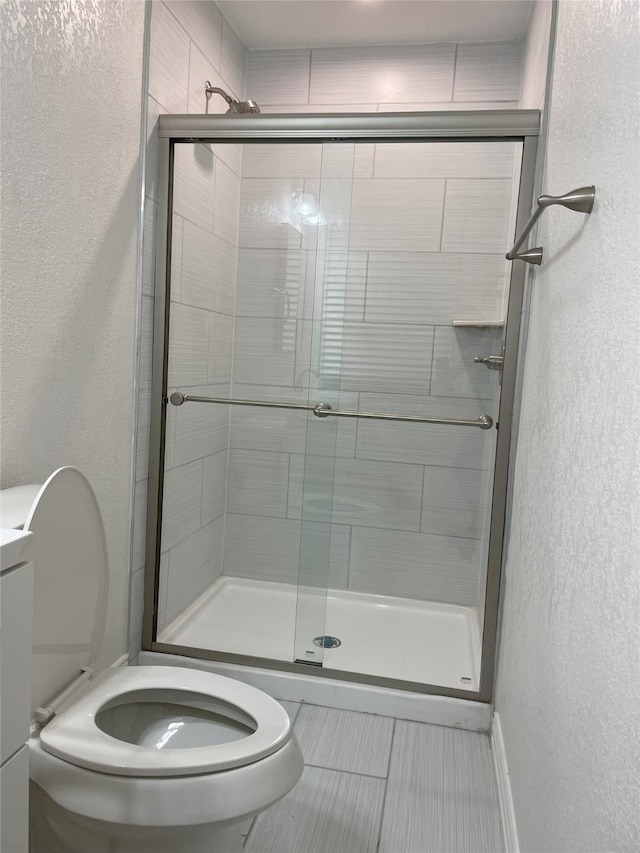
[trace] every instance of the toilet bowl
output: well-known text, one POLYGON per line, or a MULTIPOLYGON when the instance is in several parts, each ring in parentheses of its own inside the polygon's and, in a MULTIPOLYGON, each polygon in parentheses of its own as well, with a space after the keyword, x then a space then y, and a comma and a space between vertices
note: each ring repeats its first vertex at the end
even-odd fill
POLYGON ((2 491, 3 524, 30 530, 34 533, 34 627, 32 697, 32 735, 30 739, 30 852, 35 853, 227 853, 242 849, 242 834, 246 821, 279 800, 295 785, 302 771, 302 756, 284 708, 262 691, 232 679, 199 670, 171 666, 115 667, 96 672, 96 655, 104 633, 107 573, 106 547, 100 514, 92 489, 82 474, 72 467, 57 470, 42 487, 28 486, 2 491))

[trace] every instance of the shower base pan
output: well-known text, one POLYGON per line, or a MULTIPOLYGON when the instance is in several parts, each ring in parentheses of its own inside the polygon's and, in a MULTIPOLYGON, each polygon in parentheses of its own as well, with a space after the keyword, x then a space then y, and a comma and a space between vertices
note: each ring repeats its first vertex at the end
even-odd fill
MULTIPOLYGON (((340 646, 324 649, 323 666, 332 670, 470 690, 478 690, 481 638, 476 608, 330 589, 327 594, 325 623, 306 639, 310 643, 318 635, 340 639, 340 646)), ((157 635, 161 643, 292 662, 293 654, 298 587, 293 585, 222 576, 186 610, 157 635)))

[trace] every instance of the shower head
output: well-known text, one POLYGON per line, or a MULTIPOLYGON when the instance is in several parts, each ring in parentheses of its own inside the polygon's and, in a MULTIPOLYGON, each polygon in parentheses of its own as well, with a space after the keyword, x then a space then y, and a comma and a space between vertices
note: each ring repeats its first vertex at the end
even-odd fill
POLYGON ((243 101, 238 101, 234 99, 223 90, 218 87, 213 87, 209 81, 205 81, 205 90, 207 102, 213 93, 221 95, 226 101, 229 106, 226 114, 260 114, 260 109, 256 102, 251 100, 243 101))

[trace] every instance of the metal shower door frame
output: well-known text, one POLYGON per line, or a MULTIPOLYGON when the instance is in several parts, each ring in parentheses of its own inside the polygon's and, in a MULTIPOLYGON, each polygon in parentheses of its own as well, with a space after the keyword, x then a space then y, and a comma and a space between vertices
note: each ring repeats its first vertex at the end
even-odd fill
MULTIPOLYGON (((182 141, 194 143, 389 141, 414 141, 465 142, 509 141, 523 143, 515 230, 518 234, 528 220, 532 205, 540 114, 538 110, 485 110, 414 113, 251 115, 160 115, 158 125, 158 181, 151 419, 147 519, 145 586, 142 649, 309 675, 309 668, 305 665, 163 643, 156 641, 161 534, 167 393, 171 254, 172 235, 170 214, 172 210, 174 145, 182 141)), ((499 610, 499 599, 516 372, 526 268, 522 261, 512 263, 504 343, 504 365, 499 410, 490 527, 479 690, 473 691, 337 671, 323 667, 313 669, 314 676, 484 702, 492 702, 499 610)))

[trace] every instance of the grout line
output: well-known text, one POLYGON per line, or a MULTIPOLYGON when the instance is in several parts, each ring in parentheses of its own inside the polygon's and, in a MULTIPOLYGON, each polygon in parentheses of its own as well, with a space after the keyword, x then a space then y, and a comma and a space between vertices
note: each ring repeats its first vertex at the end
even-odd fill
POLYGON ((433 326, 431 359, 429 375, 429 396, 436 396, 432 394, 433 377, 434 365, 435 345, 436 331, 435 326, 433 326))
POLYGON ((250 826, 249 830, 246 835, 243 841, 243 848, 244 848, 256 825, 256 824, 258 816, 257 814, 253 819, 250 826))
POLYGON ((308 763, 303 766, 317 769, 326 770, 330 772, 334 772, 366 778, 386 781, 386 777, 382 776, 378 776, 370 773, 365 773, 356 771, 352 771, 340 768, 332 767, 328 767, 323 765, 319 765, 308 763))
POLYGON ((369 274, 370 258, 371 252, 366 252, 366 259, 364 279, 364 294, 363 303, 362 322, 366 323, 367 306, 368 294, 369 274))
POLYGON ((389 776, 395 739, 397 719, 394 718, 392 735, 389 753, 389 759, 387 767, 387 773, 385 777, 385 784, 383 798, 380 813, 380 820, 378 832, 378 838, 376 846, 376 851, 379 851, 382 838, 382 830, 384 822, 384 818, 388 791, 389 776))
POLYGON ((419 532, 423 533, 424 503, 425 486, 426 474, 426 466, 423 466, 422 481, 422 485, 420 505, 419 530, 419 532))
POLYGON ((439 248, 438 252, 442 254, 442 248, 444 228, 446 209, 447 189, 448 185, 448 178, 444 178, 444 189, 442 207, 442 213, 441 224, 440 237, 439 248))
POLYGON ((452 103, 454 103, 455 97, 455 87, 457 74, 458 56, 458 48, 459 46, 456 42, 454 49, 454 65, 453 69, 452 82, 451 97, 450 99, 452 103))

